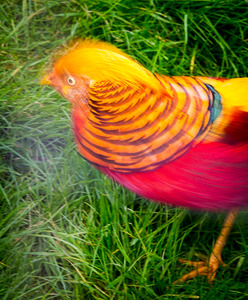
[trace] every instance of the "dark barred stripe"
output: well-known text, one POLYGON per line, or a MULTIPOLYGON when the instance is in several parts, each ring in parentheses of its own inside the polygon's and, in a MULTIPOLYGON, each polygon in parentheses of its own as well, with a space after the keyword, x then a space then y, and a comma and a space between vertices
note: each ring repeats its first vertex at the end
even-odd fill
POLYGON ((105 111, 106 107, 119 106, 127 103, 131 101, 132 101, 133 94, 130 94, 126 96, 124 93, 123 97, 120 100, 116 101, 116 97, 119 96, 115 94, 113 98, 114 99, 115 99, 114 101, 107 103, 104 106, 101 98, 98 98, 96 102, 96 98, 93 99, 92 96, 89 98, 89 104, 91 108, 96 110, 100 108, 102 108, 103 111, 104 109, 105 111))
POLYGON ((180 84, 178 84, 183 90, 186 96, 186 98, 184 106, 182 109, 183 114, 184 113, 187 113, 190 105, 190 99, 191 101, 189 94, 185 88, 180 84))
MULTIPOLYGON (((90 120, 92 124, 106 127, 111 126, 124 126, 135 123, 133 119, 124 120, 113 122, 113 120, 111 118, 107 119, 102 119, 98 118, 99 122, 97 123, 92 120, 93 119, 90 120)), ((161 119, 166 119, 169 115, 175 108, 175 102, 170 100, 168 100, 164 107, 164 109, 162 113, 158 118, 161 119)), ((136 122, 144 118, 149 114, 154 112, 162 101, 161 98, 158 98, 156 103, 158 103, 155 105, 150 107, 150 109, 145 111, 142 113, 136 116, 135 121, 136 122)), ((154 122, 157 122, 157 120, 154 120, 154 122)))
POLYGON ((106 134, 115 135, 120 135, 125 134, 136 133, 147 130, 153 127, 160 121, 164 119, 165 119, 168 114, 167 105, 164 110, 164 111, 160 113, 157 117, 157 118, 152 121, 149 121, 142 127, 130 130, 125 130, 123 129, 125 125, 132 124, 139 121, 143 118, 144 118, 150 113, 154 112, 155 108, 156 110, 156 105, 153 105, 150 110, 147 110, 141 114, 135 119, 133 121, 133 119, 126 121, 113 122, 109 123, 105 122, 100 122, 100 124, 92 121, 93 126, 99 130, 106 134), (108 126, 114 126, 118 129, 106 129, 106 127, 110 127, 108 126), (122 127, 121 128, 117 125, 122 125, 122 127), (122 131, 119 130, 122 129, 122 131))
POLYGON ((121 173, 138 172, 144 172, 158 169, 159 168, 163 165, 171 162, 174 160, 179 158, 189 151, 192 148, 193 142, 189 143, 191 144, 188 144, 177 152, 168 158, 154 163, 143 166, 145 167, 135 168, 124 168, 118 167, 120 168, 115 168, 115 171, 117 171, 121 173))
POLYGON ((147 154, 148 151, 150 147, 148 147, 145 149, 141 151, 129 153, 125 152, 120 152, 112 151, 111 149, 107 149, 91 142, 79 133, 79 131, 77 131, 77 138, 82 147, 83 146, 82 141, 83 140, 93 147, 94 148, 107 153, 107 154, 111 154, 123 156, 136 157, 143 156, 141 155, 147 154))
MULTIPOLYGON (((125 93, 122 94, 122 98, 117 101, 116 100, 105 104, 107 106, 105 107, 112 106, 120 106, 129 102, 133 100, 133 98, 136 94, 138 92, 134 92, 136 93, 130 94, 130 92, 128 96, 124 96, 127 94, 125 93)), ((103 105, 102 100, 104 100, 99 97, 98 98, 93 98, 95 99, 90 98, 90 105, 94 108, 103 105), (97 99, 97 102, 96 100, 97 99)), ((120 94, 115 94, 111 96, 111 98, 116 99, 116 97, 120 96, 120 94)), ((106 98, 108 98, 107 96, 106 98)))
POLYGON ((97 88, 94 90, 94 94, 98 95, 100 94, 104 94, 116 91, 117 90, 121 90, 121 92, 126 90, 128 90, 126 89, 131 90, 131 87, 125 86, 121 86, 117 84, 113 85, 115 84, 108 83, 110 84, 103 87, 97 88))
POLYGON ((117 162, 113 160, 107 158, 107 156, 100 154, 97 153, 92 150, 88 147, 77 137, 77 140, 81 147, 91 155, 96 158, 102 161, 103 162, 110 164, 116 165, 124 167, 131 166, 140 162, 141 162, 142 159, 141 158, 138 162, 137 160, 133 162, 129 163, 123 163, 117 162))
POLYGON ((103 116, 111 116, 110 119, 106 118, 103 119, 105 120, 109 120, 113 118, 118 116, 127 114, 127 110, 129 114, 131 112, 132 112, 138 109, 142 103, 147 102, 152 95, 152 93, 148 93, 150 94, 145 94, 143 98, 141 97, 140 96, 134 105, 133 101, 134 102, 132 97, 128 97, 130 98, 129 104, 130 102, 130 106, 128 106, 125 110, 121 111, 118 111, 117 109, 114 111, 107 111, 106 108, 98 107, 93 107, 94 111, 95 111, 100 114, 101 114, 101 120, 103 116))
MULTIPOLYGON (((121 135, 125 135, 133 133, 135 133, 133 134, 147 130, 154 126, 157 122, 157 118, 156 121, 150 122, 150 121, 148 122, 142 127, 136 129, 130 130, 120 131, 120 129, 105 129, 98 126, 96 126, 97 129, 102 132, 106 134, 119 136, 121 135)), ((133 123, 133 122, 134 121, 130 122, 133 123)))
POLYGON ((200 95, 198 91, 195 86, 196 85, 191 84, 191 86, 195 92, 196 94, 196 96, 194 96, 194 100, 197 104, 197 112, 200 112, 202 109, 202 103, 200 95))
POLYGON ((106 87, 110 86, 111 85, 113 84, 108 80, 103 80, 105 81, 101 81, 94 83, 94 90, 100 89, 106 87))
POLYGON ((160 166, 169 162, 171 162, 175 159, 177 159, 183 155, 191 149, 193 145, 193 140, 192 142, 186 145, 182 148, 180 149, 168 158, 167 159, 156 162, 150 165, 152 167, 162 167, 160 166))
MULTIPOLYGON (((111 136, 107 137, 104 137, 92 132, 91 130, 87 129, 87 132, 97 139, 100 140, 116 145, 130 145, 134 146, 140 144, 146 144, 151 142, 169 132, 175 125, 177 121, 177 119, 174 119, 172 123, 168 125, 167 125, 165 129, 159 133, 157 133, 158 130, 152 134, 148 137, 145 138, 144 136, 137 139, 138 140, 133 140, 133 138, 129 138, 123 141, 122 141, 118 139, 115 140, 111 139, 111 136)), ((123 132, 122 134, 119 135, 123 135, 123 132)))
MULTIPOLYGON (((111 137, 104 137, 94 133, 90 130, 88 128, 86 129, 89 134, 95 138, 99 140, 99 142, 102 141, 115 145, 124 145, 126 146, 127 144, 131 145, 131 143, 133 139, 134 138, 129 138, 123 141, 119 140, 111 140, 111 137)), ((136 144, 135 142, 134 145, 136 144)))
MULTIPOLYGON (((182 131, 181 131, 171 139, 165 143, 154 149, 150 151, 149 155, 156 155, 162 153, 164 151, 174 143, 176 142, 186 134, 187 134, 186 132, 182 131)), ((171 129, 172 128, 167 128, 166 132, 167 131, 171 129)), ((160 135, 163 135, 163 133, 162 131, 160 135)))
MULTIPOLYGON (((115 89, 112 91, 113 90, 107 91, 103 91, 95 93, 91 93, 92 98, 91 99, 92 103, 99 103, 99 105, 101 105, 103 100, 108 100, 108 104, 112 104, 111 103, 110 99, 115 99, 117 95, 118 96, 123 96, 124 98, 122 99, 126 100, 126 98, 124 96, 131 91, 131 88, 129 87, 125 88, 122 88, 119 92, 119 89, 115 89), (95 99, 92 99, 93 98, 95 99)), ((136 92, 132 93, 135 94, 136 92)))
MULTIPOLYGON (((209 103, 212 102, 212 98, 211 100, 209 92, 204 86, 206 85, 200 82, 196 79, 194 79, 199 87, 203 88, 201 89, 205 92, 207 99, 208 97, 209 103)), ((204 126, 203 122, 200 128, 199 129, 199 133, 198 131, 197 137, 199 136, 209 128, 209 122, 204 126)), ((191 84, 191 86, 194 90, 196 93, 198 97, 198 98, 195 99, 201 100, 201 97, 198 91, 195 86, 196 85, 191 84)), ((208 111, 206 111, 204 115, 203 121, 207 117, 208 111)), ((184 90, 185 94, 188 95, 188 93, 186 89, 182 86, 181 86, 184 90)), ((195 124, 196 119, 195 117, 194 122, 195 124)), ((196 113, 199 112, 197 109, 196 113)), ((202 105, 201 103, 201 107, 202 109, 202 105)), ((196 101, 195 102, 196 104, 196 101)))
MULTIPOLYGON (((98 126, 104 126, 105 128, 111 126, 116 126, 116 127, 120 126, 124 126, 132 124, 135 122, 137 122, 144 118, 145 118, 151 113, 153 113, 156 108, 156 106, 153 106, 149 108, 151 109, 145 111, 139 115, 134 119, 123 120, 115 122, 114 123, 111 119, 108 121, 104 121, 100 120, 99 122, 94 122, 94 121, 90 119, 90 121, 93 126, 94 127, 98 128, 98 126)), ((165 120, 168 116, 174 109, 175 108, 172 102, 170 101, 168 101, 165 106, 163 111, 157 118, 152 121, 151 126, 155 125, 158 122, 162 120, 165 120)), ((157 100, 160 101, 160 99, 157 100)))
POLYGON ((174 88, 172 84, 170 82, 169 85, 173 93, 173 98, 172 96, 174 107, 175 109, 177 107, 178 101, 177 93, 174 88))

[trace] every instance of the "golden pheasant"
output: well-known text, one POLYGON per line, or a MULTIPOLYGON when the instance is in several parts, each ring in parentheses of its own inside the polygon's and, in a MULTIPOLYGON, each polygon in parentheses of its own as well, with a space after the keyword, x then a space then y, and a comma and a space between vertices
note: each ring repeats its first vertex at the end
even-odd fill
MULTIPOLYGON (((167 76, 153 74, 120 50, 107 43, 93 40, 77 41, 74 46, 55 63, 50 73, 42 80, 42 84, 52 85, 62 96, 71 102, 72 112, 72 126, 79 153, 98 169, 125 187, 144 197, 165 203, 196 209, 214 211, 229 210, 224 226, 211 255, 207 262, 190 263, 196 268, 180 280, 184 281, 197 275, 207 275, 210 282, 214 279, 218 266, 222 264, 221 253, 238 209, 248 206, 248 78, 222 79, 205 77, 167 76)), ((182 264, 187 262, 181 259, 182 264)))

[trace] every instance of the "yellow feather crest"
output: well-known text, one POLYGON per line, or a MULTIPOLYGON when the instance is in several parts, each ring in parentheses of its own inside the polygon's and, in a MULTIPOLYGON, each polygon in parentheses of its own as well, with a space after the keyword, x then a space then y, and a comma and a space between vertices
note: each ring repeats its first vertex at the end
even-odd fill
POLYGON ((54 66, 55 72, 59 73, 68 72, 73 75, 82 76, 86 76, 91 80, 96 82, 106 80, 108 80, 114 83, 129 85, 136 88, 142 85, 150 86, 151 88, 159 90, 161 86, 159 82, 151 72, 146 69, 140 64, 131 58, 116 47, 105 42, 94 40, 85 40, 81 41, 77 41, 74 45, 54 66))

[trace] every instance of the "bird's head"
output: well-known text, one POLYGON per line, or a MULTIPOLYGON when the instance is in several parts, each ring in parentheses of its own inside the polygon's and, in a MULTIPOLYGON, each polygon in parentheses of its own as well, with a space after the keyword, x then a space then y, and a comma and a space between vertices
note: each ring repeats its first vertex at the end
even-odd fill
POLYGON ((84 102, 87 103, 89 86, 90 86, 90 79, 86 76, 81 75, 73 73, 69 70, 62 68, 60 69, 56 68, 56 64, 52 71, 48 74, 42 79, 41 84, 51 85, 60 95, 68 100, 73 104, 76 104, 80 102, 84 102))
POLYGON ((85 40, 83 41, 77 41, 71 49, 54 64, 51 72, 42 79, 41 84, 47 84, 52 86, 65 98, 74 103, 80 101, 87 101, 89 89, 93 88, 94 84, 104 81, 111 81, 113 84, 128 85, 139 89, 143 84, 157 90, 161 87, 158 81, 151 72, 145 69, 144 67, 117 48, 107 43, 93 40, 85 40))

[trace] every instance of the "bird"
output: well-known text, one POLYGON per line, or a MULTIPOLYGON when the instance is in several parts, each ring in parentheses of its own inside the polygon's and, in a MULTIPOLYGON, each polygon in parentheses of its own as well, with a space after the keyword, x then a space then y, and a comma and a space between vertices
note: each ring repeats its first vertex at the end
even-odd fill
POLYGON ((224 264, 221 255, 231 229, 240 210, 247 208, 248 201, 248 78, 221 78, 202 76, 172 76, 153 73, 133 58, 109 43, 95 39, 78 39, 62 55, 53 61, 49 70, 40 82, 50 86, 71 103, 71 117, 72 129, 79 153, 98 170, 131 191, 145 198, 158 202, 199 211, 222 212, 227 213, 222 229, 209 258, 205 261, 195 262, 180 259, 180 263, 192 265, 193 270, 174 283, 182 282, 204 274, 210 283, 214 281, 218 267, 224 264))

